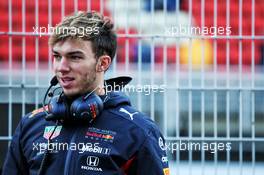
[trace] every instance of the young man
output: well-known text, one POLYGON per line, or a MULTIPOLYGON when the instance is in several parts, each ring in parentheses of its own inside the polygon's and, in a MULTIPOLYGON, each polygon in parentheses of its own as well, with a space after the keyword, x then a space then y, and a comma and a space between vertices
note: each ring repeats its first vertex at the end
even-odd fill
MULTIPOLYGON (((76 14, 65 18, 61 23, 56 26, 56 29, 50 38, 50 44, 52 48, 54 60, 54 72, 61 87, 63 92, 53 104, 49 105, 48 110, 51 111, 55 109, 54 105, 64 105, 63 115, 54 114, 56 120, 51 120, 47 121, 47 113, 42 108, 34 111, 23 117, 18 126, 13 137, 4 165, 3 170, 3 175, 24 174, 81 174, 112 175, 116 174, 121 175, 169 175, 168 162, 166 155, 164 140, 156 125, 146 116, 131 107, 129 99, 119 92, 106 92, 103 87, 104 83, 104 73, 109 67, 115 54, 116 48, 116 35, 113 30, 113 25, 109 19, 95 12, 79 12, 76 14), (90 110, 92 114, 96 114, 91 121, 77 120, 73 105, 78 99, 81 99, 81 105, 87 105, 82 100, 89 97, 91 93, 102 99, 103 109, 90 110)), ((92 103, 88 103, 88 105, 96 103, 91 99, 92 103)), ((87 114, 88 112, 83 112, 80 114, 87 114)), ((81 106, 77 103, 77 107, 81 106)))

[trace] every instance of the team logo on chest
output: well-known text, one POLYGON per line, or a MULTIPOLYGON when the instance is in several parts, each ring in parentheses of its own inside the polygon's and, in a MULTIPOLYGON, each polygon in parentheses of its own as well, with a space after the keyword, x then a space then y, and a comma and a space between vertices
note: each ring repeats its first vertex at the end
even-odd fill
POLYGON ((85 135, 86 138, 90 138, 91 139, 100 141, 113 142, 114 138, 116 134, 116 132, 108 130, 104 130, 92 127, 89 127, 85 135))
POLYGON ((57 126, 56 129, 55 128, 55 126, 46 126, 44 130, 44 132, 43 137, 47 139, 47 141, 52 134, 51 140, 52 139, 55 138, 58 136, 59 136, 60 132, 62 128, 62 126, 57 126), (54 131, 53 135, 52 133, 54 131), (55 129, 55 132, 54 130, 55 129))

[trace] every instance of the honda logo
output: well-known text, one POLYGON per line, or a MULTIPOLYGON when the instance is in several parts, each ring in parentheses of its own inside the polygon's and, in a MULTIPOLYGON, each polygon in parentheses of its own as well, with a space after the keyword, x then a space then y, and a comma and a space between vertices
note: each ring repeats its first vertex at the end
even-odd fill
POLYGON ((99 158, 95 156, 88 156, 87 159, 87 165, 90 166, 95 166, 93 167, 98 166, 99 162, 99 158))

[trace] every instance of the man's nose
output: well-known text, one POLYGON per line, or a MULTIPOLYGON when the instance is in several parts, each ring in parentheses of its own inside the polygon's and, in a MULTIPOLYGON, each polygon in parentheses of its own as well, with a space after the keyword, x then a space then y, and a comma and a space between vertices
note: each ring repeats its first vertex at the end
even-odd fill
POLYGON ((59 63, 58 67, 58 71, 61 72, 66 72, 70 71, 70 65, 68 60, 66 59, 68 58, 62 57, 59 63))

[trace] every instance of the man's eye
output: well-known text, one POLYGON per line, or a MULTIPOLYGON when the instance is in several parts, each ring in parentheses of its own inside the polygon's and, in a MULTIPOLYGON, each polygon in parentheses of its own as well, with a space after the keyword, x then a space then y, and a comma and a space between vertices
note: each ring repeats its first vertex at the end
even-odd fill
POLYGON ((78 60, 83 58, 79 56, 78 56, 71 56, 72 61, 73 60, 78 60))
POLYGON ((59 60, 61 59, 61 56, 59 55, 53 55, 54 59, 59 60))

